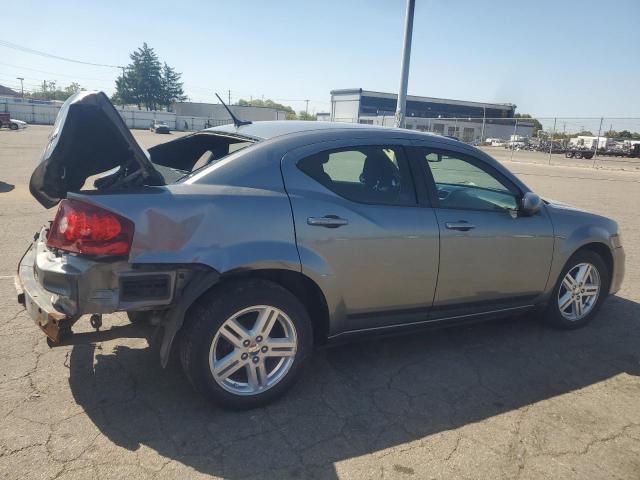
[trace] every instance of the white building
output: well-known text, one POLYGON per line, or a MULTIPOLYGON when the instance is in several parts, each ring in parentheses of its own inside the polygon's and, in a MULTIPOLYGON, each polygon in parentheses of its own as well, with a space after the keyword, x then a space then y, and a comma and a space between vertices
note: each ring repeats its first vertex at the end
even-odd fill
MULTIPOLYGON (((464 141, 478 141, 491 137, 508 140, 513 134, 530 138, 533 134, 533 121, 514 118, 516 105, 508 103, 501 104, 442 99, 430 97, 407 96, 405 128, 432 132, 444 135, 454 136, 464 141)), ((331 121, 352 122, 376 125, 393 126, 395 121, 395 114, 397 99, 397 94, 369 91, 358 89, 331 90, 331 121)))
MULTIPOLYGON (((177 102, 172 104, 171 110, 178 116, 194 117, 198 117, 210 119, 212 123, 218 124, 221 121, 230 120, 229 114, 222 104, 218 104, 191 102, 177 102)), ((286 111, 268 107, 248 106, 230 105, 229 107, 235 116, 242 120, 253 121, 276 120, 286 120, 286 111)))

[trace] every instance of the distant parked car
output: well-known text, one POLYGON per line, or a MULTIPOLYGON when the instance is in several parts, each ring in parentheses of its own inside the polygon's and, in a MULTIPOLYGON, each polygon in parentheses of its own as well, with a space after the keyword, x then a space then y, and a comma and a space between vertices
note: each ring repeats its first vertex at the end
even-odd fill
POLYGON ((0 116, 0 128, 5 127, 14 130, 22 129, 26 128, 28 124, 26 122, 19 120, 10 118, 9 114, 2 113, 0 116))
POLYGON ((170 133, 170 129, 166 124, 165 122, 153 122, 150 128, 150 131, 161 134, 168 134, 170 133))

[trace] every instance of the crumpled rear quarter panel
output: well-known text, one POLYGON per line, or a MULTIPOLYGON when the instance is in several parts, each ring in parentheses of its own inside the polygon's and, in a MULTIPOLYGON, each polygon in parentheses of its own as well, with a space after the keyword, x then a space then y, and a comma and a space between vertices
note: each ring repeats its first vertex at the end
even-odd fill
POLYGON ((131 219, 135 224, 135 232, 129 262, 139 264, 170 263, 207 265, 221 273, 229 272, 237 269, 280 268, 301 270, 295 242, 291 210, 286 192, 255 188, 199 184, 177 184, 164 187, 148 187, 126 193, 118 192, 98 193, 79 195, 81 199, 104 207, 131 219))

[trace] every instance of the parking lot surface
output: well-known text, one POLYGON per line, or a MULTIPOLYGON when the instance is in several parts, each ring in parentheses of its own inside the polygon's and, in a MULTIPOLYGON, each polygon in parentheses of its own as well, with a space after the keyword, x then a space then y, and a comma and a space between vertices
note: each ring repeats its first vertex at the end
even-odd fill
MULTIPOLYGON (((309 478, 344 479, 409 478, 640 479, 640 170, 594 169, 557 158, 556 166, 545 165, 548 156, 534 152, 516 152, 498 151, 496 156, 541 195, 618 219, 627 253, 627 273, 623 289, 605 303, 595 323, 579 331, 555 331, 524 317, 353 344, 315 352, 302 379, 282 400, 270 406, 247 412, 229 412, 208 405, 189 385, 175 360, 164 371, 159 364, 153 329, 130 325, 123 314, 105 316, 105 326, 91 344, 49 348, 43 335, 17 303, 12 278, 20 257, 38 228, 53 217, 55 210, 45 211, 29 194, 28 181, 51 127, 32 126, 21 132, 0 131, 0 452, 0 479, 211 478, 309 478)), ((135 130, 135 136, 146 147, 177 137, 135 130)), ((91 331, 87 321, 80 321, 74 330, 91 331)))

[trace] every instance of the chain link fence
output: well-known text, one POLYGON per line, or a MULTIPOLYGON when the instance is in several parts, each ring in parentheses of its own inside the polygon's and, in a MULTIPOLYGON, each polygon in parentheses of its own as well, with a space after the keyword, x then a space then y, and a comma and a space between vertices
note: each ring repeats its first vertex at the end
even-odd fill
MULTIPOLYGON (((184 131, 195 131, 226 124, 232 123, 231 118, 221 119, 216 119, 208 117, 184 116, 169 112, 140 110, 116 106, 117 110, 129 128, 134 129, 147 129, 155 122, 164 122, 171 130, 184 131)), ((30 124, 45 125, 53 125, 63 102, 57 102, 26 100, 14 98, 0 98, 0 113, 9 113, 12 118, 24 121, 30 124)))
MULTIPOLYGON (((450 137, 481 148, 500 160, 569 165, 574 165, 626 169, 640 169, 640 118, 586 117, 494 118, 418 118, 408 116, 406 120, 406 128, 450 137)), ((357 121, 364 124, 393 127, 396 121, 392 111, 388 114, 368 117, 360 117, 357 121)), ((346 118, 342 119, 336 118, 335 121, 355 122, 357 120, 346 118)))

